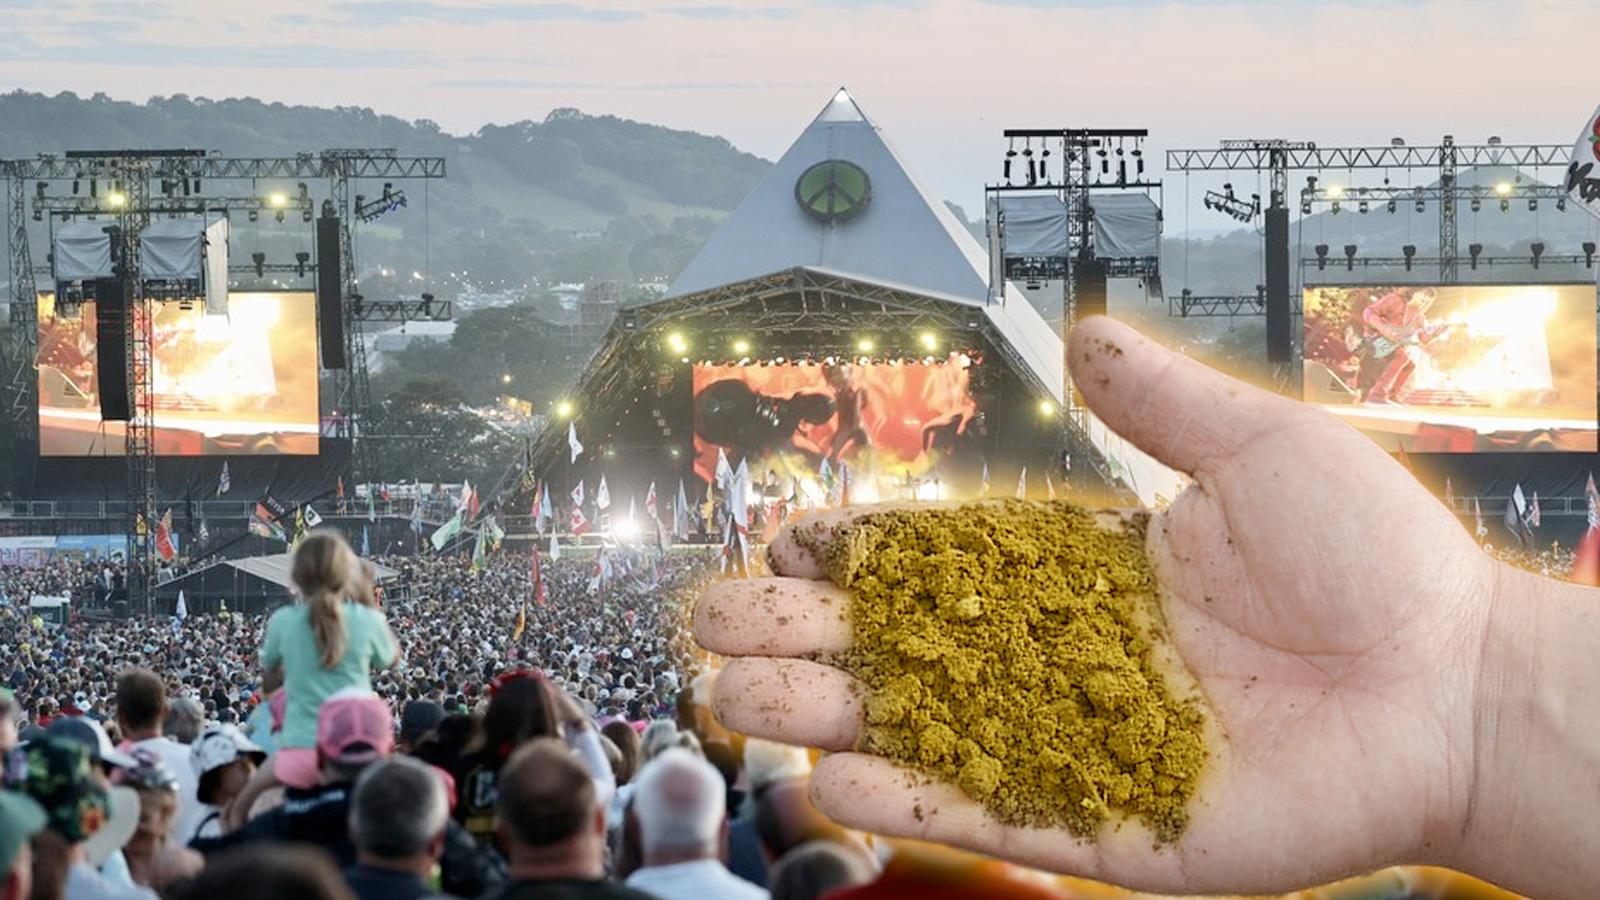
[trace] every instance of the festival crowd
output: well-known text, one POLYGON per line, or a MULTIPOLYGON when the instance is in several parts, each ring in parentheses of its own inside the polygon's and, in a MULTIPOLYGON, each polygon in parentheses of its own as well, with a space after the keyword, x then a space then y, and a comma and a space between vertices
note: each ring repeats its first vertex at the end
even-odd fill
POLYGON ((25 607, 29 595, 93 591, 104 570, 72 563, 0 570, 0 752, 6 760, 0 800, 0 898, 416 898, 806 898, 872 881, 880 869, 866 839, 834 827, 809 804, 807 753, 727 733, 708 709, 710 678, 687 635, 688 605, 716 568, 715 556, 635 552, 615 554, 599 580, 594 559, 563 559, 541 566, 542 603, 528 556, 502 554, 474 564, 454 557, 380 560, 401 572, 378 592, 343 539, 318 531, 297 547, 292 568, 300 599, 264 617, 234 612, 156 620, 40 622, 25 607))

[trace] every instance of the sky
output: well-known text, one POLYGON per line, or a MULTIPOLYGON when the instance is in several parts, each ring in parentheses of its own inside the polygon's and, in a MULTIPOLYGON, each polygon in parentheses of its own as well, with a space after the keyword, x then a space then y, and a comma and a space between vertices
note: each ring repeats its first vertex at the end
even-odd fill
MULTIPOLYGON (((1468 143, 1496 135, 1517 143, 1570 143, 1600 97, 1594 54, 1581 37, 1600 29, 1600 6, 1589 0, 916 0, 587 0, 524 3, 428 0, 126 0, 0 0, 8 34, 0 44, 0 88, 106 94, 129 101, 176 93, 216 98, 249 95, 288 103, 365 106, 466 134, 485 124, 543 118, 552 108, 571 107, 718 135, 773 160, 843 84, 926 184, 979 216, 983 183, 998 180, 1006 127, 1147 127, 1151 150, 1209 146, 1229 137, 1277 137, 1335 143, 1435 143, 1447 132, 1468 143)), ((1169 219, 1169 231, 1205 227, 1169 219)), ((1179 175, 1168 179, 1169 192, 1186 188, 1179 175)))

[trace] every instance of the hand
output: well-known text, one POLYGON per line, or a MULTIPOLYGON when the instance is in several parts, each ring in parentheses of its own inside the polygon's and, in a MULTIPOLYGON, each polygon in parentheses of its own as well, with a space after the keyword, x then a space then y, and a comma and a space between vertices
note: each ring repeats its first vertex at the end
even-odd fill
POLYGON ((696 636, 707 649, 734 657, 718 678, 714 704, 725 725, 736 731, 837 752, 822 758, 811 781, 817 807, 840 822, 866 831, 946 842, 1030 865, 1159 892, 1279 893, 1403 862, 1456 864, 1475 793, 1475 699, 1486 627, 1500 568, 1477 549, 1457 520, 1370 440, 1324 412, 1236 382, 1102 317, 1080 323, 1069 340, 1069 360, 1080 391, 1106 424, 1156 458, 1193 476, 1194 484, 1151 522, 1147 550, 1163 587, 1162 603, 1175 650, 1210 702, 1210 755, 1182 838, 1163 848, 1132 822, 1106 826, 1092 843, 1060 831, 1004 827, 952 786, 923 786, 887 760, 853 752, 861 725, 859 691, 845 672, 806 660, 848 646, 847 594, 823 581, 822 567, 785 531, 770 548, 778 578, 724 582, 709 590, 695 616, 696 636))

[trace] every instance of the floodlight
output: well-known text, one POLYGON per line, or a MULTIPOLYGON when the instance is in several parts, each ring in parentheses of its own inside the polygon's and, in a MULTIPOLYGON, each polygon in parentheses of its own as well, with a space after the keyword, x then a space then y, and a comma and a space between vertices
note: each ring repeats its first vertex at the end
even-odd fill
POLYGON ((751 350, 751 344, 748 340, 740 338, 734 341, 732 345, 732 349, 737 356, 742 357, 748 356, 751 350))
POLYGON ((919 342, 924 349, 931 352, 938 349, 938 338, 936 334, 930 331, 920 333, 919 342))
POLYGON ((876 346, 875 342, 872 338, 864 337, 858 340, 856 346, 859 353, 866 354, 870 354, 875 351, 876 346))
POLYGON ((1055 415, 1056 409, 1054 403, 1049 400, 1041 400, 1038 404, 1038 410, 1041 417, 1049 418, 1055 415))
POLYGON ((681 354, 687 351, 688 343, 684 335, 680 332, 675 332, 668 333, 667 338, 668 347, 676 354, 681 354))
POLYGON ((565 419, 571 417, 574 413, 574 406, 569 400, 561 400, 556 404, 555 409, 557 417, 565 419))
POLYGON ((1326 270, 1327 259, 1329 252, 1329 245, 1325 244, 1319 244, 1314 247, 1317 258, 1317 263, 1319 271, 1326 270))

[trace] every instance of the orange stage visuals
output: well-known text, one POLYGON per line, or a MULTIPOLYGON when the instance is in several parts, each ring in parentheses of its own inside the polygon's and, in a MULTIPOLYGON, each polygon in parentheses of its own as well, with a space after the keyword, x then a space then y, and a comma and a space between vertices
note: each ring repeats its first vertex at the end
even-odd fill
POLYGON ((696 474, 709 481, 714 475, 719 446, 734 464, 748 454, 751 472, 759 481, 768 469, 783 477, 814 478, 825 460, 832 471, 845 461, 863 482, 867 475, 898 479, 920 477, 930 469, 940 454, 952 450, 966 435, 979 410, 970 393, 970 359, 955 353, 946 361, 934 364, 915 362, 825 365, 700 365, 693 370, 696 474))
MULTIPOLYGON (((201 303, 187 310, 174 303, 155 303, 153 339, 154 445, 158 455, 187 456, 222 454, 317 454, 319 447, 318 366, 314 296, 310 293, 232 293, 227 316, 207 316, 201 303)), ((96 375, 96 304, 83 303, 81 315, 57 316, 53 295, 41 295, 39 302, 39 386, 40 454, 46 456, 118 456, 124 452, 124 423, 101 421, 96 375)))
POLYGON ((1385 450, 1414 452, 1551 451, 1590 452, 1596 451, 1596 293, 1594 285, 1526 286, 1453 286, 1307 287, 1304 296, 1304 399, 1320 404, 1373 437, 1385 450))

